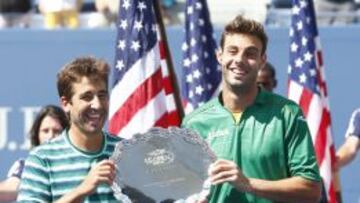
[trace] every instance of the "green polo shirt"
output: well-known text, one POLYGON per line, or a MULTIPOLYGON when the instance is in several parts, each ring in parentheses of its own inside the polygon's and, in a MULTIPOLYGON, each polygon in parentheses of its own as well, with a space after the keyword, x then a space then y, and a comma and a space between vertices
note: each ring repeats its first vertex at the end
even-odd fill
MULTIPOLYGON (((298 105, 291 101, 278 95, 263 91, 260 91, 255 100, 254 104, 246 108, 241 117, 240 122, 235 122, 231 112, 224 108, 219 98, 213 99, 184 118, 183 127, 190 128, 198 132, 202 138, 206 140, 219 159, 225 159, 235 161, 246 177, 270 180, 278 180, 295 176, 299 176, 309 180, 320 181, 319 172, 309 130, 306 122, 298 105)), ((273 201, 258 197, 248 193, 239 192, 233 187, 227 183, 215 186, 211 189, 210 202, 243 202, 241 203, 251 202, 268 203, 273 201)))

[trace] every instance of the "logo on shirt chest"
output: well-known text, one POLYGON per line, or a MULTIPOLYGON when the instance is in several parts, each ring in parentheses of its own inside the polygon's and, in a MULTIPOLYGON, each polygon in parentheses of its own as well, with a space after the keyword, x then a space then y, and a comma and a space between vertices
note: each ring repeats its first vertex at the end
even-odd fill
POLYGON ((216 138, 224 137, 229 135, 229 130, 227 129, 219 129, 215 130, 212 130, 208 133, 207 138, 209 140, 216 138))

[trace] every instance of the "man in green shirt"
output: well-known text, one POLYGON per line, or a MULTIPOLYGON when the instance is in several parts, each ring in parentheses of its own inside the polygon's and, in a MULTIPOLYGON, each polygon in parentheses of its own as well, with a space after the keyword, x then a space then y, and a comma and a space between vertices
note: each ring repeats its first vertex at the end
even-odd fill
POLYGON ((227 25, 222 35, 220 49, 217 53, 217 58, 222 68, 222 91, 218 98, 212 100, 196 110, 184 119, 183 126, 194 129, 207 141, 219 159, 209 167, 209 176, 212 186, 210 194, 208 198, 209 202, 257 202, 261 203, 276 202, 317 202, 320 196, 320 178, 311 138, 307 124, 298 105, 285 98, 260 89, 257 85, 256 79, 259 69, 265 65, 266 59, 267 36, 262 25, 252 20, 245 19, 239 15, 227 25))

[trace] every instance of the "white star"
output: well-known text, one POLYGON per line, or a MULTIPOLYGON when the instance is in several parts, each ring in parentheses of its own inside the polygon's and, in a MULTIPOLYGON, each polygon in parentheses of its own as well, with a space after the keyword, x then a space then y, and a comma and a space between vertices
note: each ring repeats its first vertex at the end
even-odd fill
POLYGON ((190 30, 194 30, 194 25, 191 21, 190 26, 190 30))
POLYGON ((213 87, 212 84, 208 83, 210 84, 207 84, 207 86, 208 90, 212 90, 213 87))
POLYGON ((155 24, 154 23, 151 27, 151 29, 153 32, 157 32, 157 25, 155 24))
POLYGON ((188 46, 186 42, 185 41, 182 45, 182 51, 184 51, 188 50, 189 47, 188 46))
POLYGON ((313 56, 308 50, 304 55, 304 59, 305 61, 309 61, 310 62, 313 56))
POLYGON ((288 73, 289 75, 292 71, 292 68, 289 64, 288 66, 288 73))
POLYGON ((192 98, 194 95, 193 91, 191 89, 189 92, 189 98, 192 98))
POLYGON ((190 42, 190 44, 193 48, 195 46, 196 42, 196 41, 193 37, 190 42))
POLYGON ((126 44, 125 40, 119 40, 118 42, 118 46, 117 47, 122 50, 124 50, 126 46, 126 44))
POLYGON ((205 70, 207 75, 208 74, 211 72, 210 68, 206 67, 205 70))
POLYGON ((127 25, 127 20, 121 20, 120 25, 121 28, 125 30, 127 28, 128 24, 127 25))
POLYGON ((204 20, 200 18, 198 21, 199 26, 204 26, 205 22, 204 20))
POLYGON ((195 8, 199 10, 202 9, 202 4, 199 2, 197 2, 195 6, 195 8))
POLYGON ((125 7, 125 11, 126 9, 127 11, 130 6, 129 0, 124 0, 123 7, 124 9, 125 7))
POLYGON ((199 102, 198 105, 199 107, 203 105, 205 103, 203 102, 199 102))
POLYGON ((147 8, 144 2, 139 2, 137 8, 141 11, 142 11, 147 8))
POLYGON ((306 46, 306 45, 308 41, 308 40, 304 35, 302 38, 302 45, 305 46, 306 46))
POLYGON ((139 30, 143 28, 142 21, 135 21, 134 26, 134 27, 137 31, 141 31, 139 30))
POLYGON ((116 68, 121 71, 125 66, 124 65, 124 64, 123 60, 117 60, 116 68))
POLYGON ((190 59, 188 58, 187 58, 183 61, 183 65, 186 67, 189 67, 191 63, 190 59))
POLYGON ((294 41, 291 45, 291 52, 296 52, 298 48, 298 46, 294 41))
POLYGON ((300 83, 301 83, 305 84, 307 79, 306 75, 303 73, 299 76, 299 79, 300 83))
POLYGON ((199 79, 201 75, 200 71, 197 69, 193 72, 193 77, 197 79, 199 79))
POLYGON ((292 9, 292 13, 295 15, 299 15, 300 11, 300 8, 296 5, 294 5, 292 9))
POLYGON ((186 77, 186 82, 191 83, 193 82, 193 79, 192 74, 188 74, 186 77))
POLYGON ((300 59, 302 58, 298 58, 297 60, 296 58, 295 65, 296 67, 301 68, 304 62, 300 59))
POLYGON ((208 58, 209 56, 208 52, 206 50, 204 53, 204 58, 208 58))
POLYGON ((306 23, 309 24, 310 24, 311 20, 311 18, 310 17, 306 17, 306 23))
POLYGON ((306 1, 302 1, 304 0, 300 1, 300 6, 301 8, 305 8, 307 5, 306 1))
POLYGON ((191 59, 193 63, 196 63, 198 60, 198 56, 195 54, 193 54, 192 57, 192 59, 191 59))
POLYGON ((313 78, 316 74, 316 70, 313 68, 311 68, 310 70, 310 74, 313 78))
POLYGON ((289 33, 290 37, 293 37, 294 33, 294 31, 292 27, 291 26, 289 33))
POLYGON ((133 41, 131 47, 131 49, 135 50, 133 51, 138 51, 140 48, 141 47, 139 41, 133 41))
POLYGON ((198 85, 200 86, 197 86, 195 90, 196 94, 201 95, 204 90, 202 86, 198 85))
POLYGON ((201 35, 203 36, 200 38, 202 38, 202 42, 206 43, 205 42, 207 41, 207 37, 205 35, 201 35))
POLYGON ((191 6, 190 5, 187 9, 187 14, 192 14, 193 12, 193 7, 191 6))
POLYGON ((299 21, 297 24, 297 30, 299 30, 299 31, 303 29, 303 25, 302 21, 299 21))

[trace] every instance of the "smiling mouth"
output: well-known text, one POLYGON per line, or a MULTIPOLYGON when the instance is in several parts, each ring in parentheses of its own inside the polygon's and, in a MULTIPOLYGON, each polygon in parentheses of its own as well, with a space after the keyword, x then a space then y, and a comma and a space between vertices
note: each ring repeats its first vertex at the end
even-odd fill
POLYGON ((239 68, 230 68, 230 71, 236 75, 237 76, 243 76, 247 74, 247 71, 245 71, 239 68))

